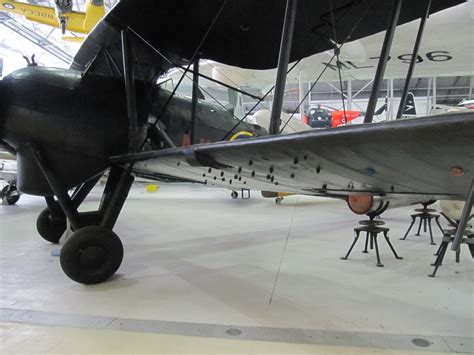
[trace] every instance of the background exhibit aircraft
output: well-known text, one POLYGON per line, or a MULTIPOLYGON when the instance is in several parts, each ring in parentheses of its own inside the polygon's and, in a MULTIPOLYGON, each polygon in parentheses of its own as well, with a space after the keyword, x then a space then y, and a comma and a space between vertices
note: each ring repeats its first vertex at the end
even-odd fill
MULTIPOLYGON (((473 33, 474 7, 474 1, 467 1, 452 7, 431 15, 427 22, 417 60, 414 77, 452 76, 473 75, 474 71, 472 56, 474 49, 473 33)), ((370 80, 374 78, 374 73, 380 53, 380 49, 385 33, 378 33, 346 43, 340 50, 339 59, 339 66, 332 50, 315 54, 301 60, 288 75, 287 81, 291 83, 314 81, 327 64, 329 64, 319 80, 321 82, 339 80, 338 66, 340 68, 343 80, 370 80)), ((264 91, 275 83, 276 73, 274 69, 256 71, 235 67, 212 61, 205 61, 200 64, 201 72, 215 79, 234 86, 243 87, 250 86, 260 88, 264 91)), ((384 78, 405 78, 412 54, 413 45, 420 20, 398 26, 395 33, 389 59, 384 78)), ((254 55, 258 55, 258 50, 254 55)))
MULTIPOLYGON (((77 54, 70 70, 34 67, 25 68, 6 77, 0 84, 0 137, 5 148, 16 153, 18 165, 18 187, 22 192, 46 197, 47 207, 38 218, 38 230, 45 239, 56 242, 64 230, 66 215, 74 231, 62 247, 60 259, 63 270, 73 280, 87 284, 102 282, 115 273, 123 259, 123 247, 117 235, 112 231, 136 174, 158 177, 166 176, 211 185, 251 188, 274 192, 285 191, 309 195, 348 199, 351 208, 362 207, 356 202, 362 200, 367 212, 376 207, 373 200, 409 195, 442 199, 470 200, 474 167, 474 118, 472 112, 385 123, 349 126, 278 136, 282 97, 288 62, 333 49, 334 42, 344 44, 349 37, 354 40, 388 29, 383 48, 387 51, 395 26, 426 15, 428 2, 430 12, 436 12, 463 2, 459 0, 437 0, 403 3, 393 0, 390 12, 384 2, 369 0, 354 1, 332 0, 332 9, 312 0, 284 1, 205 0, 143 1, 122 0, 92 31, 77 54), (167 109, 168 100, 155 85, 157 78, 173 67, 181 67, 199 63, 197 56, 248 69, 279 69, 270 124, 270 136, 141 152, 147 140, 153 140, 149 133, 173 115, 174 111, 167 109), (79 207, 104 171, 111 168, 99 210, 80 213, 79 207), (284 20, 283 41, 279 40, 284 20), (72 196, 66 192, 75 187, 72 196)), ((194 92, 190 112, 192 124, 190 142, 195 143, 196 125, 214 110, 199 100, 198 74, 195 66, 194 92)), ((383 77, 377 69, 375 84, 379 85, 383 77)), ((387 57, 383 55, 378 67, 385 65, 387 57)), ((377 98, 379 92, 375 88, 372 95, 377 98)), ((161 127, 165 133, 172 127, 161 127)), ((366 119, 374 115, 368 111, 366 119)))
MULTIPOLYGON (((474 13, 474 1, 468 1, 431 15, 426 24, 413 76, 417 78, 451 76, 467 76, 474 75, 472 53, 474 53, 473 29, 474 13)), ((287 77, 287 83, 300 83, 298 94, 301 102, 306 90, 300 85, 307 82, 335 82, 351 80, 373 80, 384 32, 378 33, 345 44, 340 50, 339 58, 335 58, 333 50, 315 54, 290 65, 291 70, 287 77)), ((263 95, 275 84, 276 70, 250 70, 202 59, 199 66, 200 73, 215 80, 249 92, 259 91, 263 95)), ((389 59, 384 78, 399 79, 405 77, 409 66, 416 34, 420 20, 398 26, 395 33, 389 59)), ((243 96, 248 103, 249 98, 239 94, 240 98, 232 97, 238 94, 229 89, 230 102, 235 106, 235 115, 242 118, 245 114, 243 96)), ((180 69, 173 69, 163 77, 162 82, 170 78, 174 84, 179 81, 182 73, 180 69)), ((342 114, 344 105, 341 101, 338 113, 333 114, 335 127, 343 122, 342 114)), ((347 110, 346 104, 346 115, 347 121, 361 116, 360 112, 347 110)), ((203 79, 200 86, 215 87, 217 83, 203 79)), ((269 116, 268 110, 261 110, 257 116, 269 116)), ((302 106, 297 117, 303 117, 302 106)), ((434 107, 430 112, 442 112, 434 107)), ((345 93, 348 100, 346 87, 340 90, 345 93)), ((186 80, 192 81, 191 73, 186 80)), ((389 109, 395 103, 389 102, 389 109)), ((266 128, 265 119, 261 125, 266 128)), ((271 93, 266 100, 271 100, 271 93)), ((290 124, 297 120, 292 118, 290 124)), ((261 123, 251 119, 253 123, 261 123)))
POLYGON ((105 13, 104 4, 103 0, 86 0, 85 12, 73 11, 73 0, 54 0, 54 7, 40 5, 15 1, 5 0, 0 0, 0 10, 24 16, 27 20, 62 29, 63 39, 71 41, 82 41, 84 37, 64 36, 66 31, 83 34, 88 34, 98 22, 101 20, 105 13))

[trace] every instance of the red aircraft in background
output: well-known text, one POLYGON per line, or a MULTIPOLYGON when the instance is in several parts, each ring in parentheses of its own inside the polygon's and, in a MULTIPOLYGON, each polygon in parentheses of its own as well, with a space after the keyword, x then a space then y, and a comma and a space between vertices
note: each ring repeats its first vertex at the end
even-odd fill
MULTIPOLYGON (((356 119, 365 116, 365 112, 361 111, 335 109, 328 106, 318 105, 310 109, 304 118, 304 122, 314 128, 322 128, 337 127, 341 125, 347 124, 356 119)), ((403 117, 412 117, 416 116, 415 99, 413 93, 408 93, 407 101, 403 113, 403 117)), ((387 101, 373 114, 376 116, 383 114, 387 109, 387 101)))

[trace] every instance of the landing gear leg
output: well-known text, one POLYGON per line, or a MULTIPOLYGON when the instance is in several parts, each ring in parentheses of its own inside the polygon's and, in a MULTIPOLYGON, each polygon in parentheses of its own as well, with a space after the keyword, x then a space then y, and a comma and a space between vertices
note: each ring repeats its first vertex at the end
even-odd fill
MULTIPOLYGON (((98 212, 78 212, 78 208, 87 196, 100 177, 97 177, 83 184, 70 196, 55 175, 41 158, 40 153, 35 151, 36 160, 55 195, 63 213, 68 219, 74 232, 66 241, 61 249, 60 260, 61 267, 67 276, 77 282, 85 284, 96 284, 107 280, 117 271, 121 264, 123 257, 123 247, 119 238, 112 230, 117 220, 132 185, 134 179, 131 173, 131 168, 111 167, 98 212)), ((48 198, 50 204, 56 202, 53 198, 48 198)))

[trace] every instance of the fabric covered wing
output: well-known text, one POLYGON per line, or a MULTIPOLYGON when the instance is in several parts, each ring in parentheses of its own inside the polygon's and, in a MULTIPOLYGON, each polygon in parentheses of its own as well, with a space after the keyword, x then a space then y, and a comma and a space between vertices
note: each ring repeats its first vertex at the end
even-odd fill
POLYGON ((323 130, 316 130, 283 136, 270 136, 232 142, 224 142, 149 152, 113 158, 116 163, 134 162, 134 171, 146 173, 150 176, 156 174, 170 176, 212 185, 225 186, 232 189, 247 188, 280 192, 291 192, 314 195, 346 195, 352 192, 369 192, 381 195, 402 194, 427 195, 440 198, 463 199, 474 176, 474 115, 470 113, 457 114, 373 124, 349 126, 323 130))

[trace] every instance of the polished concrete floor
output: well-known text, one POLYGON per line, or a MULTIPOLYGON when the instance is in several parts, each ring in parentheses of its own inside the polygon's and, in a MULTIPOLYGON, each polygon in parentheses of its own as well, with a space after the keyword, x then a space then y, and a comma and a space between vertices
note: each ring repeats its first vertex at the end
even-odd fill
MULTIPOLYGON (((453 252, 449 251, 436 278, 428 277, 437 247, 429 244, 427 234, 417 237, 412 232, 406 241, 399 241, 409 224, 412 207, 389 210, 384 215, 393 244, 404 260, 396 260, 382 238, 379 243, 384 268, 376 268, 374 252, 362 254, 364 240, 358 242, 349 260, 341 260, 353 239, 353 229, 361 218, 350 213, 344 202, 306 197, 289 197, 279 206, 253 192, 250 200, 231 200, 229 191, 181 184, 164 185, 155 193, 147 193, 144 186, 138 185, 133 188, 115 229, 124 242, 125 258, 118 273, 110 282, 88 287, 71 282, 61 271, 57 254, 58 247, 45 242, 36 234, 35 221, 44 204, 41 199, 23 195, 17 206, 0 206, 0 303, 2 318, 0 352, 15 352, 19 343, 24 352, 40 351, 32 343, 29 349, 20 334, 40 333, 52 325, 75 333, 80 328, 106 333, 108 338, 116 334, 143 334, 183 338, 176 343, 192 343, 196 354, 206 338, 206 349, 211 349, 213 342, 234 342, 245 345, 220 345, 241 352, 276 353, 278 348, 283 353, 364 353, 414 351, 471 352, 474 333, 474 282, 473 263, 467 249, 462 251, 460 264, 455 264, 453 252), (90 325, 96 319, 104 319, 104 326, 90 325), (21 338, 13 340, 10 334, 17 334, 21 338), (248 345, 257 340, 258 348, 248 345)), ((100 195, 98 188, 83 208, 94 208, 100 195)), ((165 348, 162 352, 188 352, 185 348, 165 348)), ((66 352, 64 345, 44 351, 66 352)), ((439 246, 440 232, 434 229, 435 237, 439 246)), ((83 352, 94 352, 92 345, 83 352)))

